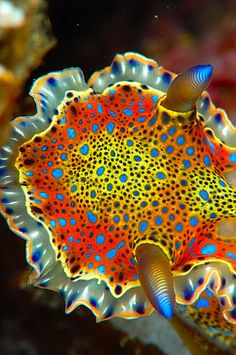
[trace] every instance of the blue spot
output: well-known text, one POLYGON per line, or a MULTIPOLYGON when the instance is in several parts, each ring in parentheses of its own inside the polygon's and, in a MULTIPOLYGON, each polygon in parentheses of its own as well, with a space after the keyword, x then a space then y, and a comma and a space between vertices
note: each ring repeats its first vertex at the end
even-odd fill
POLYGON ((212 213, 211 215, 210 213, 210 218, 214 219, 215 218, 217 217, 216 213, 212 213))
POLYGON ((139 64, 140 63, 136 60, 132 58, 132 59, 129 60, 129 62, 130 66, 135 67, 137 67, 139 64))
POLYGON ((93 124, 92 126, 92 130, 94 133, 98 131, 99 127, 98 124, 93 124))
POLYGON ((61 249, 64 251, 68 250, 70 248, 68 247, 70 246, 66 245, 61 249))
POLYGON ((168 135, 164 134, 160 137, 161 141, 166 141, 167 140, 167 136, 168 135))
POLYGON ((104 235, 100 234, 98 236, 97 234, 96 240, 97 244, 101 245, 102 244, 104 243, 105 239, 104 235))
POLYGON ((74 129, 73 128, 69 128, 67 129, 68 133, 68 138, 72 138, 72 139, 76 137, 76 134, 74 129))
POLYGON ((62 177, 63 176, 63 172, 62 169, 58 168, 59 169, 55 169, 52 171, 52 175, 56 178, 57 178, 57 179, 62 177))
POLYGON ((116 113, 113 111, 111 110, 109 111, 112 117, 116 117, 116 113))
POLYGON ((194 148, 193 147, 189 147, 188 149, 187 147, 187 153, 190 157, 191 156, 194 154, 194 148))
POLYGON ((65 219, 63 218, 59 218, 59 222, 60 226, 63 226, 61 227, 66 226, 67 223, 65 219))
POLYGON ((112 134, 114 130, 115 125, 114 124, 113 122, 109 122, 106 127, 107 127, 107 130, 109 134, 112 134))
POLYGON ((100 255, 96 255, 95 258, 96 261, 100 261, 101 260, 101 256, 100 255))
POLYGON ((156 225, 161 225, 163 220, 162 221, 162 217, 159 216, 155 218, 155 221, 156 225))
POLYGON ((156 174, 157 178, 161 179, 165 179, 165 174, 163 172, 159 172, 156 174))
POLYGON ((172 147, 174 146, 169 146, 166 148, 166 152, 169 154, 171 154, 172 153, 174 148, 172 147))
POLYGON ((117 250, 116 249, 112 249, 108 251, 106 255, 108 259, 111 259, 115 257, 116 255, 117 250))
POLYGON ((104 273, 105 269, 105 266, 104 265, 100 265, 98 268, 98 270, 100 273, 104 273))
POLYGON ((181 145, 185 143, 185 139, 184 136, 179 136, 177 139, 177 144, 181 145))
POLYGON ((203 189, 204 190, 199 191, 201 192, 199 193, 202 199, 207 200, 209 199, 209 196, 207 191, 203 189))
POLYGON ((185 180, 181 180, 180 182, 182 186, 186 186, 187 185, 187 181, 185 180))
POLYGON ((208 308, 210 306, 210 302, 206 299, 204 298, 200 298, 194 306, 195 309, 204 308, 208 308))
POLYGON ((192 298, 193 294, 193 289, 189 286, 191 285, 187 285, 184 289, 183 294, 184 292, 184 298, 187 302, 188 301, 192 298))
POLYGON ((184 161, 183 159, 183 163, 185 168, 189 168, 191 166, 191 162, 190 161, 185 159, 184 161))
POLYGON ((34 251, 32 255, 32 261, 35 263, 39 262, 39 261, 41 258, 41 253, 38 249, 37 251, 34 251))
POLYGON ((58 200, 64 200, 64 196, 61 194, 57 194, 56 197, 58 200))
POLYGON ((179 249, 181 245, 179 241, 176 241, 175 246, 177 250, 179 249))
POLYGON ((129 215, 125 214, 124 217, 124 221, 127 222, 128 222, 129 218, 129 215))
POLYGON ((102 107, 99 103, 97 107, 99 113, 103 114, 104 112, 102 107))
POLYGON ((57 85, 57 79, 56 79, 53 77, 49 77, 47 80, 48 84, 51 86, 56 87, 57 85))
POLYGON ((210 159, 208 155, 206 155, 203 157, 203 161, 206 166, 210 166, 211 164, 211 163, 210 159))
POLYGON ((120 220, 120 218, 117 214, 116 217, 115 215, 113 219, 115 223, 118 223, 120 220))
POLYGON ((145 230, 146 230, 148 226, 148 222, 146 221, 141 221, 139 225, 139 229, 142 234, 145 230))
POLYGON ((138 162, 142 161, 141 160, 141 157, 136 155, 135 157, 134 155, 134 160, 138 162))
POLYGON ((142 203, 141 201, 141 207, 146 207, 147 206, 147 202, 143 201, 142 203))
POLYGON ((71 243, 74 241, 74 237, 73 236, 69 236, 68 241, 69 239, 70 244, 71 243))
POLYGON ((107 190, 110 191, 113 189, 113 186, 110 182, 107 186, 107 190))
POLYGON ((175 127, 171 127, 168 132, 171 136, 172 135, 176 132, 176 128, 175 127))
MULTIPOLYGON (((115 61, 114 60, 111 67, 111 71, 115 74, 118 74, 121 70, 121 66, 119 62, 115 61)), ((113 89, 114 93, 115 93, 115 92, 113 89)))
POLYGON ((235 254, 231 252, 227 252, 226 255, 227 256, 230 258, 233 258, 231 259, 236 260, 236 255, 235 254))
POLYGON ((77 186, 75 185, 74 184, 71 188, 71 191, 74 192, 77 190, 77 186))
POLYGON ((123 175, 120 175, 120 181, 122 182, 126 182, 127 180, 127 176, 125 174, 121 174, 123 175))
POLYGON ((164 84, 169 84, 171 80, 171 75, 170 74, 166 72, 167 73, 163 73, 162 78, 162 80, 166 83, 164 84))
POLYGON ((205 245, 201 250, 201 253, 204 255, 210 255, 215 253, 217 249, 217 247, 216 246, 211 244, 209 244, 205 245))
POLYGON ((98 171, 96 172, 98 176, 100 176, 104 173, 105 169, 104 167, 100 167, 96 170, 98 171))
POLYGON ((152 149, 151 152, 151 156, 153 157, 157 157, 159 155, 159 151, 156 149, 152 149))
POLYGON ((65 161, 68 159, 67 154, 63 153, 61 154, 61 158, 64 162, 65 161))
POLYGON ((159 102, 158 101, 158 96, 157 95, 153 95, 152 97, 152 101, 155 103, 159 102))
POLYGON ((177 223, 175 227, 176 231, 181 232, 183 229, 183 227, 181 223, 178 223, 178 225, 177 223))
POLYGON ((56 225, 56 221, 54 220, 50 220, 50 225, 53 227, 57 226, 56 225))
POLYGON ((227 159, 231 162, 236 163, 236 153, 230 152, 230 157, 227 159))
POLYGON ((129 116, 133 115, 133 111, 130 109, 127 108, 123 110, 124 114, 128 116, 129 116))
POLYGON ((132 146, 133 145, 133 141, 131 140, 127 140, 127 144, 128 146, 132 146))
POLYGON ((155 116, 148 122, 149 126, 153 126, 156 122, 156 117, 155 116))
POLYGON ((96 223, 97 219, 97 217, 92 211, 88 211, 87 215, 89 220, 89 222, 93 224, 94 223, 96 223))
POLYGON ((92 109, 92 107, 93 107, 91 103, 88 103, 87 106, 88 109, 92 109))
POLYGON ((223 187, 227 186, 226 185, 226 184, 223 180, 219 180, 219 184, 223 187))
POLYGON ((140 123, 145 121, 146 119, 146 117, 145 116, 141 116, 139 117, 138 117, 137 121, 140 122, 140 123))
POLYGON ((72 225, 76 225, 77 222, 75 218, 71 218, 70 221, 71 226, 72 225))
POLYGON ((198 224, 198 218, 194 217, 191 217, 190 220, 190 224, 193 228, 194 227, 198 224))
POLYGON ((31 171, 29 171, 24 174, 27 176, 33 176, 35 174, 31 171))
POLYGON ((80 149, 81 154, 85 155, 88 154, 89 150, 89 146, 86 144, 84 144, 80 149))
POLYGON ((48 193, 44 192, 41 192, 40 195, 41 198, 48 198, 48 193))

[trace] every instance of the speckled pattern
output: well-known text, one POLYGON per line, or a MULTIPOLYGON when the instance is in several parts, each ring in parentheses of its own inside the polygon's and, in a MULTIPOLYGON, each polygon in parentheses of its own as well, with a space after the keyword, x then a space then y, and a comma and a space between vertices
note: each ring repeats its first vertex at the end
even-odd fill
MULTIPOLYGON (((129 77, 113 82, 100 92, 94 89, 106 74, 120 75, 123 59, 129 70, 140 66, 145 67, 150 77, 155 74, 156 63, 141 56, 128 54, 125 58, 115 60, 111 68, 96 74, 90 82, 92 88, 64 90, 63 96, 58 105, 49 106, 50 96, 54 96, 67 76, 66 71, 56 75, 50 74, 34 85, 33 93, 40 109, 39 116, 32 118, 18 118, 14 124, 16 135, 22 128, 24 136, 8 158, 7 147, 3 148, 0 168, 3 188, 2 211, 15 231, 29 240, 27 252, 29 262, 37 268, 41 286, 60 290, 70 295, 70 305, 86 304, 98 315, 101 300, 95 293, 84 303, 74 291, 71 295, 66 283, 59 287, 53 286, 53 277, 44 276, 44 269, 49 272, 48 264, 53 264, 52 259, 62 271, 64 279, 74 283, 86 280, 88 284, 97 280, 100 287, 113 296, 112 304, 129 291, 130 299, 140 287, 136 269, 135 248, 142 243, 152 243, 161 247, 169 259, 174 277, 188 277, 196 267, 202 267, 196 277, 196 283, 192 288, 176 286, 176 302, 186 304, 179 308, 180 313, 186 313, 200 326, 207 325, 207 332, 213 337, 217 317, 224 322, 223 329, 227 334, 220 330, 219 337, 228 346, 235 341, 233 332, 236 321, 234 286, 227 289, 228 297, 222 306, 227 314, 227 322, 222 315, 221 306, 215 307, 220 287, 224 289, 226 283, 219 270, 209 275, 206 262, 223 262, 233 281, 236 261, 236 246, 233 239, 222 236, 218 230, 218 222, 232 220, 236 217, 236 191, 226 178, 226 173, 235 171, 236 149, 215 136, 212 127, 229 123, 224 114, 216 112, 214 125, 207 125, 205 117, 194 110, 184 113, 168 110, 162 105, 165 94, 161 87, 133 80, 129 77), (24 195, 24 202, 28 217, 24 217, 24 223, 18 222, 16 211, 7 191, 12 183, 8 181, 8 164, 14 171, 14 178, 24 195), (215 291, 214 302, 210 302, 201 293, 211 278, 214 282, 209 287, 215 291), (41 228, 47 232, 51 249, 50 262, 45 259, 48 247, 40 237, 41 228), (37 129, 37 120, 41 113, 44 123, 37 129), (34 133, 27 127, 30 119, 35 128, 34 133), (201 308, 207 308, 209 312, 192 311, 201 308), (197 300, 201 306, 188 306, 197 300), (39 226, 32 231, 32 220, 39 226)), ((150 304, 136 301, 135 316, 150 313, 150 304)), ((174 75, 164 71, 161 84, 168 86, 174 75)), ((106 317, 116 315, 110 308, 106 317)), ((203 98, 202 106, 211 104, 203 98)))

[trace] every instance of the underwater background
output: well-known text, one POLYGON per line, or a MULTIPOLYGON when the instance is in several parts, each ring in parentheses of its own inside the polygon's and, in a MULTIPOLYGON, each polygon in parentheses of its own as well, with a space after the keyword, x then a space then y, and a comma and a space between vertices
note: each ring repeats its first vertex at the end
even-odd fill
MULTIPOLYGON (((78 0, 20 1, 0 1, 0 65, 7 70, 7 75, 0 79, 0 113, 4 129, 7 121, 18 115, 34 114, 35 108, 33 101, 28 95, 33 80, 48 72, 78 65, 83 71, 87 80, 94 71, 109 65, 116 54, 131 51, 138 52, 157 61, 167 69, 177 73, 193 65, 211 63, 214 68, 213 79, 209 91, 216 105, 225 109, 232 121, 236 123, 236 4, 234 0, 222 1, 218 0, 144 1, 98 1, 84 2, 78 0), (22 17, 19 27, 11 22, 12 16, 3 11, 3 6, 10 3, 13 7, 21 9, 22 17)), ((45 290, 35 289, 27 285, 27 280, 30 274, 25 258, 25 242, 16 237, 9 229, 1 216, 1 244, 0 273, 2 283, 0 293, 0 355, 57 354, 82 355, 123 354, 228 354, 210 343, 193 330, 177 321, 173 324, 175 331, 170 330, 166 321, 160 324, 155 316, 135 321, 115 320, 96 324, 94 316, 84 306, 69 315, 64 314, 64 300, 55 293, 45 290)))

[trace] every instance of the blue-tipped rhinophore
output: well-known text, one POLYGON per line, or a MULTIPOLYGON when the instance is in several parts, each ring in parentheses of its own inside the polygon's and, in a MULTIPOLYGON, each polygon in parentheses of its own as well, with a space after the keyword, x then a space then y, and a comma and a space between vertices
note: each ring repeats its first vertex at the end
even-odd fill
POLYGON ((172 82, 169 87, 167 92, 167 96, 163 103, 163 106, 171 110, 181 112, 186 112, 192 110, 198 98, 202 93, 208 86, 211 80, 213 69, 209 63, 208 65, 200 65, 194 66, 183 72, 176 77, 172 82))
POLYGON ((137 265, 137 269, 140 282, 145 292, 148 299, 152 305, 161 315, 167 319, 171 319, 173 317, 175 305, 175 295, 174 290, 173 277, 171 271, 170 264, 167 257, 163 251, 160 247, 155 245, 146 243, 138 246, 136 250, 137 265))

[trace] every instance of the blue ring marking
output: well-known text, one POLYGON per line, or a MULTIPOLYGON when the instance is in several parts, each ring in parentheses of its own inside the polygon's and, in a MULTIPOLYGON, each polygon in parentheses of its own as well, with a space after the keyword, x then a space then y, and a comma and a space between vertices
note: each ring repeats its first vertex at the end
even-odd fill
POLYGON ((105 169, 104 167, 99 167, 96 172, 97 175, 100 176, 104 173, 105 169))
POLYGON ((124 110, 123 108, 123 113, 128 116, 129 116, 133 115, 133 111, 131 109, 125 108, 124 110))
POLYGON ((207 167, 211 165, 211 163, 210 159, 208 155, 206 155, 203 157, 203 161, 204 163, 207 167))
POLYGON ((206 255, 210 255, 215 253, 217 249, 217 247, 216 246, 211 244, 208 244, 204 246, 201 250, 201 254, 206 255))
POLYGON ((158 216, 155 218, 155 221, 156 225, 161 225, 163 221, 162 217, 158 216))
POLYGON ((109 134, 112 134, 114 130, 115 126, 116 125, 112 122, 109 122, 106 127, 109 134))
POLYGON ((158 179, 165 179, 166 177, 164 173, 162 172, 158 172, 156 175, 158 179))
POLYGON ((190 225, 193 227, 197 226, 197 225, 199 221, 197 217, 191 217, 189 221, 190 221, 190 225))
POLYGON ((53 178, 54 177, 57 179, 62 177, 63 175, 63 170, 59 168, 55 169, 52 171, 53 178))
POLYGON ((89 148, 88 144, 84 144, 80 149, 81 154, 85 155, 88 154, 89 150, 89 148))
POLYGON ((98 234, 96 238, 96 243, 100 245, 104 243, 105 241, 105 236, 102 234, 98 234))
POLYGON ((209 195, 207 191, 203 189, 202 189, 199 194, 202 199, 207 200, 209 199, 209 195))
POLYGON ((61 201, 64 200, 64 196, 62 194, 58 193, 56 196, 57 199, 61 201))
POLYGON ((67 222, 66 219, 62 218, 59 218, 59 225, 63 227, 66 226, 67 222))
POLYGON ((148 222, 146 221, 141 221, 139 224, 139 229, 142 234, 145 230, 146 230, 148 226, 148 222))
POLYGON ((119 178, 121 182, 126 182, 127 180, 127 175, 125 174, 121 174, 119 178))
POLYGON ((76 137, 76 133, 74 128, 67 128, 68 136, 68 138, 70 138, 74 139, 76 137))
POLYGON ((89 222, 93 224, 97 222, 97 217, 92 211, 88 211, 87 214, 87 215, 89 222))

